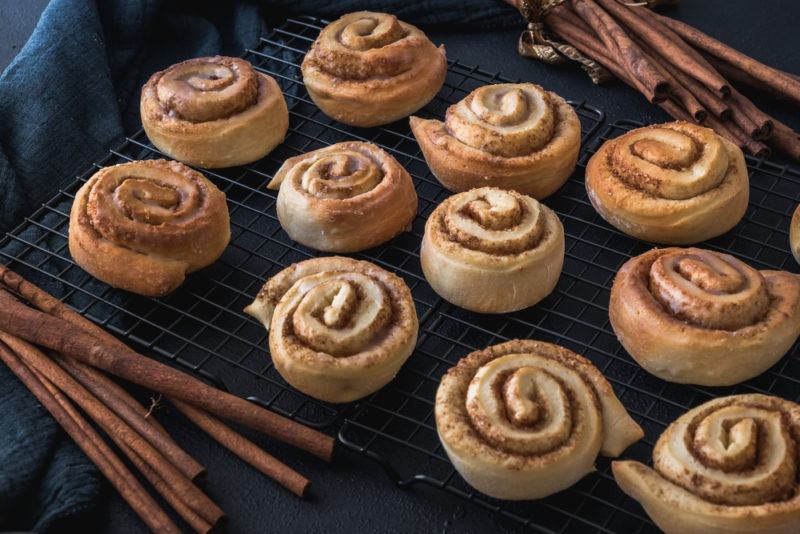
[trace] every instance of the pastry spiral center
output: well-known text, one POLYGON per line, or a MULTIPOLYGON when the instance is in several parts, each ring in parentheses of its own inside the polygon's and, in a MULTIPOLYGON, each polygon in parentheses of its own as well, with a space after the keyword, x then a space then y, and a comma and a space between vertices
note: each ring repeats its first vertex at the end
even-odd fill
POLYGON ((703 411, 687 414, 674 423, 676 430, 668 439, 659 440, 654 451, 655 468, 666 478, 710 502, 739 506, 764 504, 793 497, 797 489, 797 429, 792 430, 790 416, 773 402, 739 404, 732 400, 726 405, 712 407, 703 411))
POLYGON ((451 239, 468 248, 495 254, 516 254, 532 248, 539 242, 544 231, 543 213, 537 201, 514 192, 495 189, 481 191, 475 190, 463 194, 447 208, 444 217, 444 224, 451 239))
POLYGON ((567 445, 576 433, 600 426, 601 418, 591 389, 575 371, 557 362, 536 354, 509 354, 492 360, 479 368, 469 385, 466 398, 466 408, 473 427, 480 436, 495 447, 509 452, 526 455, 541 455, 567 445))
POLYGON ((387 326, 391 318, 391 303, 386 292, 376 280, 359 273, 322 273, 307 277, 296 283, 292 291, 296 291, 298 300, 291 322, 294 333, 305 345, 317 351, 340 357, 364 351, 387 326))
POLYGON ((695 447, 698 453, 709 466, 728 472, 733 471, 740 471, 753 468, 757 462, 758 432, 758 426, 755 420, 751 418, 741 419, 734 415, 730 420, 720 416, 707 418, 701 422, 697 429, 695 437, 695 447))
POLYGON ((368 12, 359 12, 346 15, 328 25, 321 33, 304 60, 304 65, 311 64, 322 71, 343 80, 379 80, 383 82, 390 78, 404 74, 420 64, 421 59, 420 54, 435 48, 419 30, 401 22, 393 15, 368 12))
POLYGON ((401 39, 405 36, 405 32, 395 16, 376 13, 361 17, 346 24, 341 30, 339 37, 340 42, 345 46, 351 49, 360 51, 383 47, 401 39))
POLYGON ((683 168, 691 164, 698 156, 698 147, 691 138, 679 132, 664 129, 659 131, 652 137, 634 141, 631 145, 631 152, 640 158, 662 168, 683 168))
POLYGON ((175 209, 181 203, 181 195, 179 191, 166 185, 146 179, 130 177, 123 180, 114 192, 115 202, 124 213, 131 219, 142 223, 154 225, 162 224, 170 220, 175 209))
POLYGON ((728 255, 699 249, 689 249, 685 251, 663 254, 651 266, 649 276, 649 287, 654 298, 666 309, 676 317, 695 325, 715 329, 734 330, 755 324, 767 313, 770 305, 770 297, 763 277, 759 271, 728 255))
POLYGON ((195 122, 203 122, 224 118, 243 111, 254 104, 258 99, 258 76, 249 64, 243 60, 232 58, 190 59, 167 69, 157 83, 157 96, 163 107, 183 119, 195 122))
POLYGON ((486 90, 476 92, 470 100, 470 108, 476 116, 485 122, 497 126, 505 126, 518 124, 524 121, 530 112, 528 99, 523 89, 512 89, 508 91, 491 92, 486 90))
POLYGON ((328 152, 315 159, 298 165, 294 171, 300 178, 301 189, 316 198, 344 199, 349 198, 371 191, 380 183, 384 175, 381 165, 368 155, 355 150, 343 150, 335 153, 328 152))
POLYGON ((499 84, 481 87, 471 93, 463 100, 448 109, 445 122, 446 127, 454 137, 468 146, 502 157, 514 157, 529 154, 539 150, 547 144, 555 135, 556 117, 549 94, 541 88, 533 84, 499 84))
MULTIPOLYGON (((124 165, 95 180, 90 188, 86 209, 89 223, 100 234, 115 243, 124 243, 127 247, 140 251, 148 251, 166 239, 176 239, 192 230, 188 224, 203 216, 208 196, 205 185, 180 172, 171 169, 142 166, 136 169, 136 174, 132 177, 124 165)), ((174 169, 178 164, 171 164, 174 169)))
POLYGON ((684 200, 700 195, 718 186, 725 177, 728 166, 728 156, 723 143, 712 130, 690 124, 679 123, 666 126, 658 126, 637 129, 616 139, 613 148, 608 154, 610 167, 615 175, 626 184, 656 197, 673 200, 684 200))

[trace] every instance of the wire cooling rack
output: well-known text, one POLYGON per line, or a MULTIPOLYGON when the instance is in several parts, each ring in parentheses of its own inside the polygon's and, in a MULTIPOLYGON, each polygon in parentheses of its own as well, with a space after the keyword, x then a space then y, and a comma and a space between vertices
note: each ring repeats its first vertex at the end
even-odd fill
MULTIPOLYGON (((267 157, 251 166, 202 172, 227 194, 232 224, 232 243, 217 263, 189 277, 183 286, 166 298, 150 299, 115 290, 91 278, 71 261, 67 248, 68 213, 76 191, 100 167, 137 159, 161 157, 141 131, 129 137, 57 194, 0 241, 0 258, 13 269, 41 285, 97 323, 149 353, 182 366, 217 385, 309 425, 339 432, 340 442, 376 460, 399 485, 428 484, 460 496, 517 523, 542 532, 647 532, 655 529, 638 505, 623 495, 610 476, 608 460, 598 460, 598 471, 572 488, 541 501, 518 503, 500 502, 475 493, 457 476, 439 445, 431 410, 440 375, 466 353, 509 338, 534 338, 556 342, 589 357, 607 376, 627 408, 646 430, 646 438, 626 451, 625 456, 648 462, 654 441, 666 425, 687 409, 714 396, 745 391, 768 392, 799 401, 800 365, 797 347, 768 373, 735 388, 709 389, 668 384, 644 373, 622 350, 607 322, 608 291, 615 271, 628 258, 650 247, 623 235, 602 221, 587 201, 582 181, 584 164, 601 143, 639 125, 620 121, 596 136, 603 122, 603 112, 583 102, 571 102, 581 119, 583 148, 578 169, 564 188, 545 202, 557 212, 566 229, 567 249, 564 272, 555 292, 534 308, 501 317, 469 313, 439 299, 422 277, 418 256, 425 219, 447 194, 430 174, 405 120, 377 129, 355 129, 331 121, 313 105, 302 84, 298 64, 325 21, 305 17, 289 21, 242 55, 260 70, 276 78, 284 91, 290 110, 290 129, 286 141, 267 157), (285 158, 350 138, 371 141, 390 151, 411 174, 420 198, 419 213, 411 229, 387 244, 358 255, 401 275, 411 288, 420 321, 420 338, 414 353, 393 383, 358 404, 339 406, 318 402, 289 387, 271 366, 264 328, 242 312, 266 279, 292 263, 315 256, 317 252, 291 242, 275 218, 275 194, 264 187, 285 158)), ((704 245, 733 253, 758 267, 797 270, 788 252, 788 222, 800 190, 800 172, 749 157, 752 185, 751 203, 746 219, 733 231, 704 245)), ((509 79, 450 59, 446 84, 420 115, 442 117, 446 107, 479 86, 509 79)))
MULTIPOLYGON (((621 492, 611 475, 609 459, 598 458, 597 471, 566 491, 542 500, 514 503, 491 499, 472 490, 453 469, 438 440, 433 413, 435 393, 442 374, 469 352, 513 338, 539 339, 563 345, 591 359, 612 384, 618 396, 646 433, 645 438, 625 451, 624 456, 650 464, 653 444, 669 423, 689 409, 716 396, 760 391, 800 402, 800 350, 797 345, 768 372, 736 387, 709 388, 672 384, 648 375, 626 354, 610 328, 607 307, 614 274, 629 257, 648 251, 653 246, 630 238, 607 224, 593 209, 584 190, 583 173, 586 162, 602 143, 643 125, 633 121, 621 121, 609 126, 583 150, 577 171, 567 184, 544 202, 556 211, 566 228, 566 257, 562 275, 554 293, 531 309, 500 316, 474 314, 447 303, 440 303, 421 326, 417 351, 392 383, 362 403, 358 411, 346 419, 339 434, 341 441, 378 461, 399 485, 427 484, 445 490, 540 532, 659 532, 637 503, 621 492)), ((800 197, 800 170, 761 159, 747 157, 751 183, 751 202, 744 220, 731 231, 700 246, 729 253, 760 269, 799 271, 788 246, 789 221, 800 197)))
MULTIPOLYGON (((227 194, 232 228, 231 244, 217 263, 189 277, 185 285, 164 299, 150 299, 113 289, 89 276, 70 259, 67 246, 68 216, 76 191, 101 167, 139 159, 166 157, 153 147, 142 130, 129 137, 55 195, 0 242, 0 257, 21 274, 44 284, 54 294, 103 327, 157 355, 184 366, 217 385, 316 428, 333 428, 354 406, 333 405, 314 400, 288 386, 273 368, 267 349, 267 335, 262 326, 241 312, 268 278, 293 263, 319 254, 291 241, 282 229, 275 215, 276 193, 264 187, 286 158, 344 140, 358 139, 375 143, 390 151, 412 175, 420 198, 419 213, 411 231, 360 256, 403 275, 413 293, 419 317, 424 321, 440 303, 438 298, 425 282, 419 269, 417 252, 426 216, 447 194, 430 174, 405 120, 381 128, 361 129, 338 124, 320 112, 307 95, 301 79, 299 63, 325 22, 314 18, 291 19, 242 55, 259 70, 273 76, 282 87, 290 112, 290 128, 285 141, 267 157, 249 166, 202 172, 227 194)), ((477 67, 450 60, 445 85, 433 101, 418 114, 429 117, 442 115, 447 107, 481 85, 507 80, 477 67)), ((582 121, 582 138, 585 143, 603 121, 602 112, 582 103, 572 103, 582 121)))

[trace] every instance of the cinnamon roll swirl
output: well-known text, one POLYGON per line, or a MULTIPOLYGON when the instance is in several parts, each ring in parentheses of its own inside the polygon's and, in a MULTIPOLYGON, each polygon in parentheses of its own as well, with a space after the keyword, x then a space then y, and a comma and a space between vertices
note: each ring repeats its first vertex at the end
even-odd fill
POLYGON ((299 390, 317 399, 338 403, 351 401, 375 392, 390 381, 410 355, 416 343, 418 322, 410 291, 402 279, 368 262, 342 257, 326 257, 312 259, 291 265, 268 281, 245 311, 260 321, 269 331, 269 347, 275 368, 287 382, 299 390))
POLYGON ((475 489, 496 498, 517 500, 541 498, 569 487, 594 469, 597 455, 616 456, 643 436, 643 431, 628 414, 601 373, 586 359, 560 346, 540 341, 514 340, 471 353, 445 374, 437 391, 435 407, 436 424, 442 445, 459 473, 475 489))
POLYGON ((408 228, 416 215, 418 199, 410 175, 391 155, 374 145, 362 142, 343 142, 287 159, 267 187, 279 190, 276 210, 281 225, 293 240, 317 250, 329 252, 355 252, 376 246, 389 240, 408 228))
POLYGON ((800 527, 800 475, 798 455, 800 448, 800 405, 775 397, 755 394, 719 398, 696 407, 674 421, 660 437, 653 451, 653 469, 635 461, 615 461, 612 465, 614 475, 622 490, 639 501, 656 524, 668 534, 720 534, 735 533, 783 534, 796 533, 800 527))
POLYGON ((112 286, 147 296, 162 296, 174 290, 184 281, 186 274, 211 264, 222 254, 230 239, 229 217, 225 195, 201 174, 178 162, 162 160, 146 160, 127 163, 104 168, 95 173, 78 191, 71 209, 69 229, 69 250, 76 263, 92 275, 112 286))
POLYGON ((436 94, 444 82, 447 65, 444 46, 437 48, 421 30, 389 14, 363 11, 344 15, 324 28, 305 57, 301 66, 303 81, 312 99, 325 114, 340 122, 355 126, 368 127, 386 124, 407 116, 427 104, 436 94))
POLYGON ((614 227, 631 236, 651 242, 671 244, 693 244, 722 234, 734 227, 745 214, 749 198, 749 179, 741 149, 712 130, 692 123, 678 121, 636 129, 605 143, 590 160, 586 172, 586 187, 590 201, 600 215, 614 227))
POLYGON ((645 370, 666 381, 714 386, 732 385, 753 377, 765 371, 786 353, 800 334, 800 278, 788 272, 756 270, 730 255, 696 248, 656 249, 631 259, 618 271, 611 292, 609 310, 610 322, 622 345, 645 370))
POLYGON ((553 291, 560 276, 564 258, 564 236, 562 224, 554 212, 534 199, 516 192, 487 187, 453 195, 438 206, 428 218, 421 247, 421 264, 425 277, 433 289, 446 300, 469 310, 485 313, 501 313, 519 310, 533 305, 553 291))
POLYGON ((800 263, 800 205, 798 205, 791 220, 790 227, 790 248, 797 262, 800 263))
POLYGON ((458 192, 484 186, 493 186, 517 191, 541 199, 551 194, 563 185, 575 168, 580 147, 580 123, 576 113, 561 97, 532 83, 487 85, 474 90, 462 100, 448 108, 444 122, 411 117, 411 128, 433 173, 446 188, 458 192))
POLYGON ((273 78, 255 71, 249 62, 238 58, 215 56, 187 60, 153 74, 142 89, 140 107, 142 123, 147 136, 156 148, 171 157, 192 165, 209 168, 228 167, 250 163, 263 157, 283 141, 288 128, 288 110, 280 88, 273 78))

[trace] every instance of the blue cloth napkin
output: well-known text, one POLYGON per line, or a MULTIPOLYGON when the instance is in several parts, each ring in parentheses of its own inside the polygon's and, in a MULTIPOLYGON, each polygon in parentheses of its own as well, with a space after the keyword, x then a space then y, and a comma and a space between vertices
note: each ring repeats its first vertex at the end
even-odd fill
MULTIPOLYGON (((409 22, 423 26, 438 25, 487 28, 520 25, 519 14, 499 0, 431 0, 410 2, 406 0, 285 0, 224 2, 177 0, 51 0, 28 43, 0 77, 0 233, 9 230, 56 192, 57 184, 74 175, 105 154, 108 148, 139 127, 139 88, 153 72, 183 59, 220 53, 237 55, 267 30, 266 21, 277 22, 286 14, 309 13, 327 18, 362 9, 390 12, 409 22)), ((94 467, 5 366, 0 367, 0 529, 58 530, 59 524, 77 512, 91 508, 101 494, 102 481, 94 467)))

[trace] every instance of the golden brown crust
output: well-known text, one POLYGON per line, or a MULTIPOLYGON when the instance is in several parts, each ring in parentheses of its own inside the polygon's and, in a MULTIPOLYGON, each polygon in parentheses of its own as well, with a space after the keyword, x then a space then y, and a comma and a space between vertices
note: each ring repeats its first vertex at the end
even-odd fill
POLYGON ((485 313, 501 313, 518 310, 533 305, 553 291, 560 275, 564 256, 564 237, 562 225, 555 213, 532 198, 515 192, 491 188, 481 188, 452 196, 440 204, 429 217, 425 227, 420 256, 423 272, 431 287, 446 300, 467 309, 485 313))
POLYGON ((392 379, 412 352, 416 342, 418 322, 410 291, 402 279, 368 262, 342 257, 326 257, 312 259, 291 265, 269 280, 245 311, 262 322, 269 331, 269 346, 274 365, 284 379, 299 390, 313 397, 330 402, 349 402, 377 391, 392 379))
POLYGON ((448 108, 444 122, 411 117, 411 128, 433 173, 446 188, 458 192, 485 186, 514 190, 539 199, 550 195, 563 185, 575 168, 580 147, 580 122, 574 110, 559 96, 531 83, 489 85, 476 89, 461 101, 448 108))
POLYGON ((305 57, 301 67, 304 83, 312 99, 325 114, 340 122, 355 126, 367 127, 387 124, 417 111, 434 97, 444 82, 447 64, 443 47, 436 48, 421 30, 388 14, 363 11, 344 15, 324 28, 305 57))
POLYGON ((586 187, 590 201, 601 216, 620 231, 637 238, 657 243, 676 244, 692 244, 720 235, 735 226, 745 214, 749 197, 749 181, 742 150, 711 130, 692 123, 677 121, 637 129, 605 143, 590 160, 586 172, 586 187))
POLYGON ((758 271, 729 255, 701 249, 656 249, 631 259, 618 272, 611 291, 609 315, 613 329, 625 348, 643 368, 662 379, 674 382, 707 385, 732 385, 761 374, 785 354, 800 334, 800 281, 796 275, 780 271, 758 271))
POLYGON ((361 142, 343 142, 291 158, 285 161, 267 187, 279 190, 276 211, 282 226, 292 239, 311 248, 328 252, 355 252, 384 243, 409 227, 417 212, 417 196, 410 175, 392 156, 375 145, 361 142))
POLYGON ((288 110, 280 88, 273 78, 255 71, 248 61, 237 58, 216 56, 187 60, 153 74, 142 89, 140 108, 143 125, 149 139, 159 150, 171 157, 189 164, 209 168, 228 167, 250 163, 268 154, 284 139, 288 126, 288 110))
POLYGON ((642 430, 630 417, 601 373, 586 359, 562 347, 541 341, 514 340, 471 353, 445 374, 437 391, 435 410, 437 429, 444 448, 457 469, 468 483, 485 494, 504 499, 525 499, 540 498, 570 486, 592 470, 598 452, 614 457, 643 436, 642 430))
POLYGON ((686 413, 671 424, 658 440, 653 453, 654 469, 633 461, 616 462, 612 464, 614 475, 623 490, 641 503, 656 524, 668 534, 721 534, 730 532, 786 534, 796 532, 800 519, 800 486, 798 482, 798 448, 800 444, 800 406, 790 401, 764 395, 752 394, 726 397, 710 401, 686 413))
POLYGON ((77 264, 94 276, 114 287, 149 296, 162 296, 174 290, 183 282, 185 275, 213 263, 223 252, 230 239, 229 218, 225 195, 199 173, 182 164, 165 160, 144 160, 103 168, 92 176, 77 193, 71 211, 69 231, 69 251, 77 264))
POLYGON ((790 225, 790 248, 797 262, 800 263, 800 206, 799 204, 794 213, 790 225))

